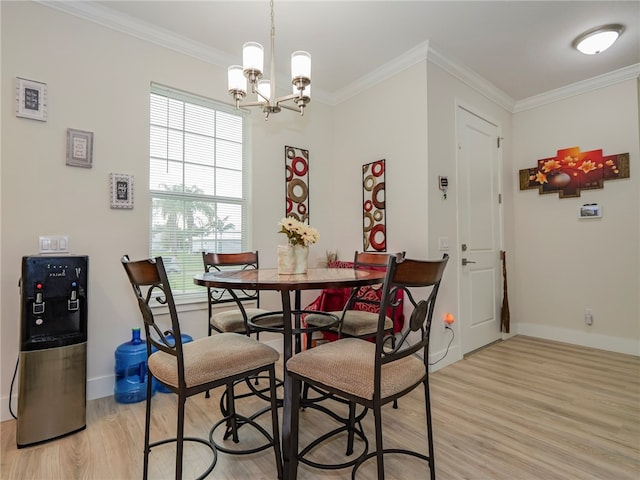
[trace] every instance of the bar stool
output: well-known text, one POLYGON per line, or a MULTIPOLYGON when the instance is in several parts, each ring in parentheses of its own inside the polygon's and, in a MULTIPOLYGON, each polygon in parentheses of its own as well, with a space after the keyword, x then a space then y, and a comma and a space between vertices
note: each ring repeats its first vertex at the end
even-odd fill
MULTIPOLYGON (((219 289, 207 287, 208 307, 208 332, 209 336, 215 333, 236 333, 246 335, 254 335, 259 340, 260 331, 253 328, 248 323, 251 318, 260 315, 264 325, 275 327, 282 327, 282 315, 276 315, 260 307, 260 296, 259 291, 242 289, 238 290, 219 289), (222 311, 217 307, 230 306, 222 311)), ((229 419, 225 423, 224 440, 231 438, 235 443, 239 443, 238 429, 246 423, 239 415, 234 418, 229 417, 230 405, 241 399, 256 395, 269 402, 268 388, 258 388, 260 376, 256 376, 251 379, 246 378, 234 383, 231 387, 226 389, 220 400, 220 409, 224 416, 229 419), (249 389, 247 393, 235 394, 235 388, 239 383, 245 383, 249 389)), ((202 251, 202 255, 205 272, 217 271, 259 269, 259 258, 258 251, 250 251, 235 253, 228 253, 206 252, 202 251)), ((247 449, 228 449, 217 443, 218 450, 228 453, 243 454, 255 453, 269 447, 269 442, 261 446, 247 449)), ((248 418, 252 421, 270 410, 268 406, 253 413, 248 418)), ((210 439, 213 443, 214 432, 221 424, 215 424, 210 434, 210 439)), ((281 386, 282 382, 278 380, 276 386, 281 386)), ((205 397, 209 398, 208 390, 205 397)))
MULTIPOLYGON (((275 363, 280 356, 276 350, 249 337, 233 333, 224 333, 199 339, 183 344, 176 307, 162 258, 132 261, 125 254, 121 261, 134 291, 143 320, 147 342, 148 373, 145 427, 143 478, 148 479, 149 455, 153 447, 172 442, 176 443, 175 479, 182 479, 184 442, 199 442, 212 450, 212 462, 198 479, 206 477, 213 469, 217 461, 217 448, 212 442, 204 439, 184 436, 185 405, 187 398, 223 385, 228 389, 237 381, 266 371, 270 384, 272 432, 268 433, 259 424, 253 424, 267 439, 274 452, 278 479, 282 479, 280 440, 275 389, 275 363), (152 391, 151 377, 155 378, 163 385, 178 396, 177 436, 150 443, 150 434, 152 391), (171 329, 162 328, 157 324, 151 306, 153 302, 168 306, 171 329), (152 353, 154 346, 157 351, 152 353), (174 338, 168 339, 169 334, 174 338)), ((227 417, 235 421, 236 415, 232 402, 227 417)))
MULTIPOLYGON (((353 479, 363 462, 376 457, 378 480, 384 480, 384 455, 389 453, 410 455, 428 462, 431 480, 435 480, 435 468, 429 388, 428 352, 431 323, 436 300, 441 281, 448 259, 446 254, 440 261, 425 261, 390 258, 383 286, 382 302, 378 318, 378 330, 375 343, 355 338, 345 338, 304 351, 288 360, 287 369, 293 380, 294 391, 300 388, 302 382, 314 385, 335 395, 373 410, 375 421, 376 450, 358 458, 352 470, 353 479), (408 449, 385 449, 383 445, 382 420, 382 406, 409 393, 422 383, 425 395, 426 429, 428 455, 408 449), (393 300, 398 290, 402 290, 412 309, 408 328, 393 347, 384 334, 384 325, 387 308, 393 300), (409 288, 431 287, 430 294, 421 300, 415 299, 409 288), (407 338, 412 332, 419 339, 408 342, 407 338)), ((298 460, 299 396, 294 396, 292 405, 291 440, 293 455, 291 472, 295 473, 298 460)))

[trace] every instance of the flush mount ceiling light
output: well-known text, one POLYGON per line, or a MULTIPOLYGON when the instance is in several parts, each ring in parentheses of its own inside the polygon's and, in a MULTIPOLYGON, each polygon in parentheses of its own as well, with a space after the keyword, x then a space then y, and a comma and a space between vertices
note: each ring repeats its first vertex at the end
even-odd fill
POLYGON ((614 43, 624 30, 624 26, 619 24, 610 24, 591 29, 578 36, 573 42, 572 46, 581 52, 588 55, 592 55, 600 53, 607 49, 614 43))
POLYGON ((271 36, 270 80, 263 79, 264 50, 261 44, 254 42, 248 42, 243 45, 243 65, 233 65, 228 68, 228 91, 235 101, 236 108, 254 106, 261 107, 267 121, 270 113, 278 113, 282 108, 297 111, 303 116, 305 107, 310 101, 310 78, 311 62, 310 53, 303 51, 293 52, 291 56, 291 82, 293 86, 293 94, 276 98, 276 92, 274 51, 275 37, 274 14, 273 0, 270 1, 271 23, 270 38, 271 36), (244 103, 240 103, 247 94, 247 79, 251 87, 251 92, 256 95, 258 100, 244 103), (297 107, 283 104, 287 101, 292 101, 297 107))

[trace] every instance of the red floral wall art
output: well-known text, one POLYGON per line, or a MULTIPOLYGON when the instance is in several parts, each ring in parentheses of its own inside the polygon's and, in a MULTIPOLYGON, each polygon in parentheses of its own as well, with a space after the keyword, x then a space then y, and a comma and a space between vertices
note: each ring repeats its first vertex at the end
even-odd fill
POLYGON ((558 156, 538 160, 537 167, 519 170, 520 184, 520 190, 537 188, 540 194, 559 192, 559 198, 579 197, 581 190, 603 188, 604 180, 624 178, 629 178, 629 153, 602 156, 602 150, 594 150, 586 152, 580 152, 579 146, 556 151, 558 156))

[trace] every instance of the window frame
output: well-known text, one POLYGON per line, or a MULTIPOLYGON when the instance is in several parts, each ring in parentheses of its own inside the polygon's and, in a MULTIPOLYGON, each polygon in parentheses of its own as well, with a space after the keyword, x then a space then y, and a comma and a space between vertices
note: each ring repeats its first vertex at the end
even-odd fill
MULTIPOLYGON (((154 222, 154 204, 156 199, 199 200, 213 204, 222 203, 239 205, 241 210, 241 218, 240 235, 241 251, 250 250, 251 240, 251 126, 250 117, 246 111, 237 109, 233 106, 221 102, 156 83, 151 83, 149 94, 149 114, 148 137, 149 152, 147 165, 149 176, 148 186, 149 190, 149 234, 148 245, 150 258, 159 255, 153 252, 154 222), (184 192, 178 193, 151 188, 152 166, 152 160, 159 158, 152 156, 151 133, 153 126, 151 112, 152 105, 151 100, 153 95, 165 96, 169 99, 206 108, 240 117, 242 124, 242 152, 241 171, 242 197, 229 197, 213 195, 202 195, 184 192)), ((194 290, 189 289, 185 291, 172 289, 177 305, 190 305, 180 309, 192 310, 207 305, 206 289, 194 285, 194 290), (192 304, 203 304, 198 306, 192 304)), ((184 275, 189 275, 189 267, 193 268, 193 264, 187 263, 184 275)), ((180 160, 180 164, 185 165, 184 153, 180 160)), ((214 134, 214 140, 219 138, 214 134)))

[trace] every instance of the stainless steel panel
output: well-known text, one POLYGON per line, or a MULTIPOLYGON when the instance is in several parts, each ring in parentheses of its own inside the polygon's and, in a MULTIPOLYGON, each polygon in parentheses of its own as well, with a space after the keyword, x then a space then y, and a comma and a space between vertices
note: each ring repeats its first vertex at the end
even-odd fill
POLYGON ((20 352, 20 375, 16 442, 19 447, 55 438, 81 429, 86 426, 86 342, 58 348, 20 352))

